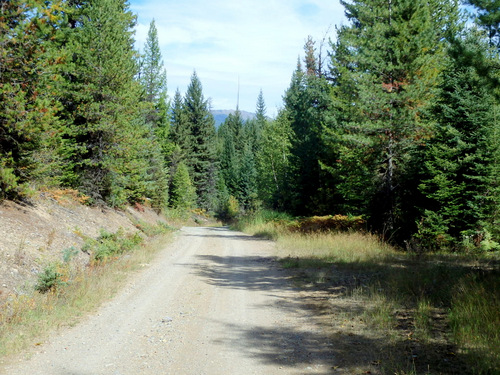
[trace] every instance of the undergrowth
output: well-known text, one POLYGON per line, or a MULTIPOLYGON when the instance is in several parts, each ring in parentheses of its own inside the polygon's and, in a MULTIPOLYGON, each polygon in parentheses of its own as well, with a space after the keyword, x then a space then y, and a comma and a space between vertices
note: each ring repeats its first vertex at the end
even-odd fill
POLYGON ((171 228, 162 222, 156 226, 140 223, 142 234, 138 232, 132 235, 126 235, 122 230, 112 233, 102 230, 98 239, 87 239, 81 250, 70 248, 62 252, 62 261, 48 264, 40 275, 32 293, 9 296, 0 306, 0 357, 16 353, 30 345, 37 344, 34 340, 39 340, 54 327, 73 324, 80 315, 92 310, 114 294, 123 283, 128 272, 133 271, 148 263, 159 248, 159 243, 164 244, 164 236, 158 236, 156 240, 144 244, 144 237, 171 232, 171 228), (71 261, 81 251, 86 251, 90 256, 90 261, 86 267, 75 266, 71 261), (120 256, 127 252, 127 256, 120 256))
MULTIPOLYGON (((500 366, 500 290, 499 253, 439 254, 433 253, 417 254, 397 249, 381 241, 377 236, 357 230, 325 230, 308 232, 294 230, 298 221, 286 215, 263 211, 253 216, 242 218, 236 226, 247 233, 268 238, 276 241, 278 254, 284 268, 289 268, 298 275, 304 288, 316 288, 335 291, 342 290, 343 299, 357 301, 363 308, 359 311, 346 312, 361 319, 388 337, 388 341, 380 349, 385 351, 387 365, 381 367, 382 373, 392 374, 445 373, 496 374, 500 366), (424 351, 424 354, 415 355, 415 351, 424 351)), ((309 224, 322 218, 300 221, 309 224)))

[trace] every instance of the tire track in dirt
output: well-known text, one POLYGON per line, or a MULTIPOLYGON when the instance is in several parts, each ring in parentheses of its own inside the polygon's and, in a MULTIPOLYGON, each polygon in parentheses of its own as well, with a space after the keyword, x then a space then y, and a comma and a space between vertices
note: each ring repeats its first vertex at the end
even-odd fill
POLYGON ((242 374, 331 374, 333 358, 328 337, 314 321, 311 311, 304 308, 299 293, 277 265, 272 255, 273 243, 223 228, 186 228, 181 229, 175 241, 164 249, 150 266, 131 280, 123 291, 78 325, 57 334, 35 352, 20 357, 18 362, 0 370, 4 374, 76 375, 195 374, 199 375, 242 374))

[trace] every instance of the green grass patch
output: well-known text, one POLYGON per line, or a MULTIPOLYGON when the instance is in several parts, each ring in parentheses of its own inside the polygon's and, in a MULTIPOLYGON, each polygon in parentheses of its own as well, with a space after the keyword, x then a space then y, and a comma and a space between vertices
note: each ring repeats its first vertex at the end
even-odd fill
POLYGON ((498 273, 490 273, 481 275, 471 274, 459 281, 453 289, 452 302, 450 312, 450 323, 455 339, 467 355, 470 362, 477 363, 476 373, 483 374, 492 374, 500 369, 500 277, 498 273))

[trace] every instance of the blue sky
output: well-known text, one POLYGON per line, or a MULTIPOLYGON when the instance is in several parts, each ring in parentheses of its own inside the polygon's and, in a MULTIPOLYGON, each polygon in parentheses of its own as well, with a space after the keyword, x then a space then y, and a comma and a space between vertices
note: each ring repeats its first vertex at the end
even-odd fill
POLYGON ((131 10, 139 17, 136 32, 137 48, 143 48, 150 22, 154 18, 157 26, 162 54, 167 72, 169 97, 173 96, 178 87, 184 95, 192 73, 196 71, 202 83, 205 97, 211 99, 212 109, 234 109, 236 105, 239 79, 240 83, 240 109, 254 112, 258 93, 262 88, 269 115, 274 116, 278 107, 282 107, 282 96, 288 86, 299 55, 303 57, 303 46, 308 35, 319 41, 326 37, 335 37, 335 26, 344 22, 344 9, 337 0, 143 0, 130 0, 131 10))

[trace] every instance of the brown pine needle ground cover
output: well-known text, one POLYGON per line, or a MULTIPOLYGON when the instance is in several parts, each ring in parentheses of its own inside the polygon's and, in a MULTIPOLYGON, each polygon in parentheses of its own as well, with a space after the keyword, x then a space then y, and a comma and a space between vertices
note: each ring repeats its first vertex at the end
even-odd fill
POLYGON ((499 254, 437 254, 417 255, 399 251, 382 242, 375 236, 359 232, 319 232, 305 233, 288 231, 282 220, 266 221, 261 219, 246 224, 250 233, 271 237, 277 241, 277 255, 283 265, 292 275, 295 283, 321 323, 330 332, 332 351, 341 353, 332 373, 411 374, 498 374, 500 367, 500 285, 499 254), (355 358, 360 364, 359 369, 343 368, 343 363, 352 363, 355 358), (349 353, 353 358, 347 358, 344 353, 349 353))

